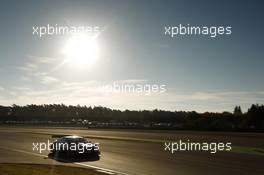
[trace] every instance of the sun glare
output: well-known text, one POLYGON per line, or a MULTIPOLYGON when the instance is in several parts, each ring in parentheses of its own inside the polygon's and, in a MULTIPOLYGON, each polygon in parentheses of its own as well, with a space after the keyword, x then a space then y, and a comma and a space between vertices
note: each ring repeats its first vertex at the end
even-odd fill
POLYGON ((97 42, 95 37, 90 36, 83 34, 79 34, 71 37, 67 42, 63 50, 64 55, 65 53, 66 58, 66 62, 69 62, 70 64, 74 64, 78 66, 89 66, 91 65, 97 60, 98 56, 98 47, 97 42))

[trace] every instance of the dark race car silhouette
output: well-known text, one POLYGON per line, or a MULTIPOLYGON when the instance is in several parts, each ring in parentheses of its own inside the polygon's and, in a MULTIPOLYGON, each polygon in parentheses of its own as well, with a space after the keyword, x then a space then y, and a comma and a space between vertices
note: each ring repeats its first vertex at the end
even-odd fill
POLYGON ((68 158, 76 157, 79 158, 99 157, 100 156, 99 143, 93 143, 80 136, 70 135, 72 136, 66 136, 59 138, 53 142, 50 146, 51 155, 54 156, 60 157, 62 156, 68 158))

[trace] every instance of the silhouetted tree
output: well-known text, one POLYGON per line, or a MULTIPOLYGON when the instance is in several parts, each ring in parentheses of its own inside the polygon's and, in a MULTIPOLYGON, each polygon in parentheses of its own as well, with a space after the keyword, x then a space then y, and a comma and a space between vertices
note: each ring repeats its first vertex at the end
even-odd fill
POLYGON ((237 116, 241 116, 242 115, 242 111, 240 106, 236 106, 234 109, 233 114, 237 116))

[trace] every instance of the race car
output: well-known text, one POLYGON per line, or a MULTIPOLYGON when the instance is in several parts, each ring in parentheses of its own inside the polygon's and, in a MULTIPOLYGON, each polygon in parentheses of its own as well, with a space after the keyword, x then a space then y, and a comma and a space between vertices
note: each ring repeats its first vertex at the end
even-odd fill
POLYGON ((70 136, 64 136, 54 141, 50 146, 50 150, 52 155, 63 155, 69 157, 74 157, 72 156, 80 157, 95 156, 99 157, 100 156, 99 143, 93 143, 80 136, 72 135, 70 136))

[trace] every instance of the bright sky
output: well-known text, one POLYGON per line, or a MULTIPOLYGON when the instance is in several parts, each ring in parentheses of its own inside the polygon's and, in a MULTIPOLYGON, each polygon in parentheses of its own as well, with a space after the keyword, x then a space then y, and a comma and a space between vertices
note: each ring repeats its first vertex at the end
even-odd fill
POLYGON ((136 109, 195 110, 200 112, 207 111, 232 111, 235 105, 240 105, 245 110, 253 103, 264 103, 264 76, 263 42, 264 14, 262 1, 235 2, 225 1, 199 1, 194 0, 170 1, 151 1, 147 0, 133 1, 102 0, 90 1, 16 1, 13 0, 2 2, 0 9, 0 105, 58 103, 93 106, 99 105, 119 109, 136 109), (188 24, 204 26, 220 25, 227 26, 232 26, 232 35, 214 39, 206 37, 199 37, 195 36, 178 38, 170 38, 164 35, 164 26, 171 25, 188 24), (54 36, 46 36, 41 39, 32 33, 32 26, 45 26, 48 24, 52 25, 89 26, 99 26, 104 30, 94 39, 82 37, 76 39, 70 35, 54 36), (105 93, 102 89, 102 85, 110 84, 114 82, 122 82, 166 85, 167 92, 147 95, 132 93, 105 93))

